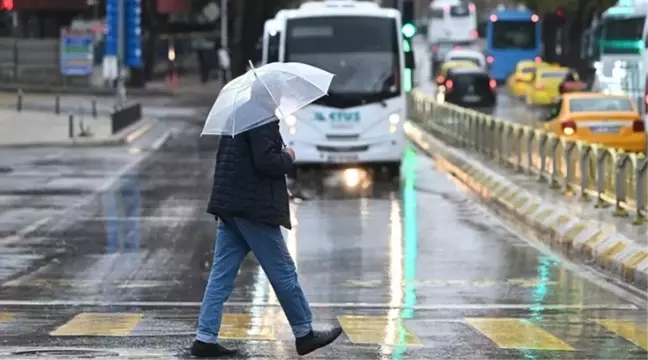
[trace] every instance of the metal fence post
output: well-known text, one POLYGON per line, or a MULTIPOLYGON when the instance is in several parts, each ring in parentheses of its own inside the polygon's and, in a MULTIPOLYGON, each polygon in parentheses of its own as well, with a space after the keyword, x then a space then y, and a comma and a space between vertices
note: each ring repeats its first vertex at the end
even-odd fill
POLYGON ((580 199, 584 201, 589 201, 589 195, 587 191, 589 186, 589 181, 590 167, 589 156, 592 150, 591 146, 584 144, 578 144, 579 152, 579 158, 581 174, 581 179, 580 184, 581 190, 580 199))
POLYGON ((576 148, 576 143, 572 141, 568 140, 565 143, 565 152, 566 170, 564 184, 564 190, 565 194, 573 194, 573 188, 572 184, 574 176, 573 153, 576 148))
POLYGON ((74 116, 73 114, 69 114, 68 119, 68 130, 69 138, 74 138, 74 116))
POLYGON ((549 185, 551 189, 560 189, 560 184, 558 180, 558 177, 560 173, 559 165, 559 159, 558 148, 561 143, 561 141, 559 137, 552 135, 551 136, 548 141, 550 147, 552 163, 552 170, 549 176, 550 177, 549 181, 549 185))
POLYGON ((596 147, 596 162, 595 164, 596 182, 597 200, 594 208, 602 208, 609 207, 609 204, 606 203, 602 197, 605 190, 605 158, 607 154, 606 150, 602 148, 596 147))
POLYGON ((23 107, 23 94, 24 96, 22 89, 19 89, 17 93, 17 98, 16 109, 18 112, 22 111, 23 107))
POLYGON ((55 98, 55 113, 56 115, 60 115, 61 107, 61 102, 60 95, 56 95, 55 98))
POLYGON ((635 194, 637 211, 634 223, 636 225, 644 224, 647 220, 646 213, 646 193, 647 189, 646 188, 648 180, 648 162, 644 154, 640 154, 637 158, 635 170, 636 188, 635 194))
POLYGON ((614 216, 619 217, 627 217, 629 214, 627 210, 621 206, 626 202, 626 192, 625 183, 626 179, 625 168, 626 164, 629 160, 628 154, 619 154, 616 159, 615 164, 615 205, 614 216))

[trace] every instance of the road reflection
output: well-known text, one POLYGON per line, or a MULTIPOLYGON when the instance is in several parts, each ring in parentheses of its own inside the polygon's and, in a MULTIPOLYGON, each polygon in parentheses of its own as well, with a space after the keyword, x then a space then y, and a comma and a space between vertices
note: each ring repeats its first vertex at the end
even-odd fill
POLYGON ((141 203, 139 181, 136 175, 132 174, 123 176, 117 183, 102 194, 102 207, 107 240, 106 253, 111 254, 122 252, 138 252, 141 246, 140 218, 141 212, 141 203))

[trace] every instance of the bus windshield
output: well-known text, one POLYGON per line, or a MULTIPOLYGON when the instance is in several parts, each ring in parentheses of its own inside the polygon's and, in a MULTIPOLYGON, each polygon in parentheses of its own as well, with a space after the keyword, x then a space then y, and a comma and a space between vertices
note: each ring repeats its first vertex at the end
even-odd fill
POLYGON ((492 23, 493 29, 491 43, 491 47, 494 49, 516 49, 531 50, 537 48, 536 36, 537 24, 527 20, 520 21, 500 20, 492 23))
POLYGON ((386 94, 395 95, 401 92, 399 42, 397 28, 395 19, 382 17, 352 16, 325 16, 291 19, 286 22, 285 62, 300 62, 312 65, 335 74, 329 90, 330 95, 351 94, 359 95, 378 94, 386 94))
POLYGON ((643 41, 645 17, 612 17, 606 19, 603 32, 604 48, 605 53, 624 54, 634 54, 640 52, 644 45, 643 41))

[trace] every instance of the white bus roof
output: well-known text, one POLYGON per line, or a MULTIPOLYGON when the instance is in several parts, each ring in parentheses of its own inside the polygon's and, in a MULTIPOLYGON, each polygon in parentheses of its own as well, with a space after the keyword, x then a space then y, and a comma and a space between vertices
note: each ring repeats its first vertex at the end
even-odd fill
POLYGON ((442 8, 446 6, 457 6, 462 5, 462 1, 460 0, 436 0, 432 2, 430 2, 429 7, 431 9, 435 9, 442 8))
POLYGON ((314 17, 324 15, 342 15, 365 16, 382 16, 396 18, 400 16, 399 10, 388 8, 382 8, 372 1, 337 0, 328 0, 326 1, 311 1, 302 4, 298 10, 294 10, 287 14, 287 17, 314 17))
POLYGON ((628 6, 622 6, 618 5, 608 8, 602 15, 602 17, 611 16, 630 16, 628 17, 637 16, 646 16, 648 13, 648 0, 635 0, 632 5, 628 6))

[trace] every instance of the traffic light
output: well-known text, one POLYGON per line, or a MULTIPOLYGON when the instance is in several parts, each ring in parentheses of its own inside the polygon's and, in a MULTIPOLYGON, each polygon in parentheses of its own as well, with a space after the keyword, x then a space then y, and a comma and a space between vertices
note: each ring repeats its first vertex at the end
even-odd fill
POLYGON ((407 38, 411 38, 416 35, 417 29, 414 19, 414 0, 401 0, 401 22, 402 26, 401 30, 403 35, 407 38))

